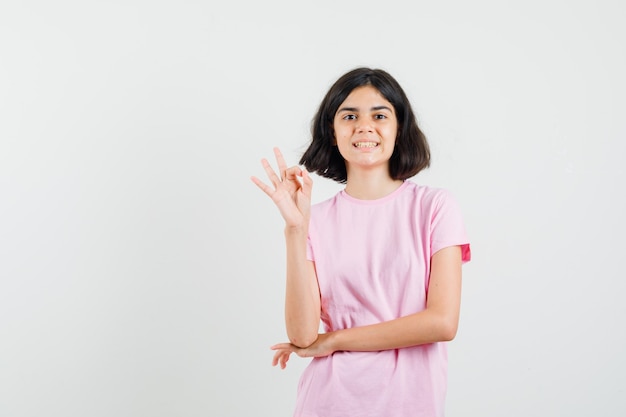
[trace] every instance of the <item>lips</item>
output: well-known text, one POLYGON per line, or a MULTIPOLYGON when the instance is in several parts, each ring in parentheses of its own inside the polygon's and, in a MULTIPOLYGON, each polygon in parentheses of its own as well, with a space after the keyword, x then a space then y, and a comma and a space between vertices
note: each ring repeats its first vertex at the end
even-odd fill
POLYGON ((378 146, 380 144, 379 143, 371 141, 361 141, 353 143, 353 146, 357 148, 374 148, 378 146))

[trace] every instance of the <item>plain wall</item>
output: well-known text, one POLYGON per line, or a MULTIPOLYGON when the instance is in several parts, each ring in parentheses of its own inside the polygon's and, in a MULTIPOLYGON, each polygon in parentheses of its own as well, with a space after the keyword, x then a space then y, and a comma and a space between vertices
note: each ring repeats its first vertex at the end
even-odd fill
MULTIPOLYGON (((277 145, 294 165, 308 142, 310 121, 327 88, 345 71, 363 65, 386 69, 404 86, 433 149, 432 167, 412 179, 417 182, 450 189, 461 203, 472 245, 473 260, 465 266, 461 324, 457 337, 450 345, 448 416, 614 416, 626 414, 626 313, 624 272, 626 109, 626 7, 619 1, 340 2, 58 1, 3 2, 0 6, 0 417, 169 416, 291 416, 298 378, 307 361, 293 356, 286 371, 271 367, 270 345, 286 340, 283 323, 284 267, 283 221, 271 201, 250 182, 250 175, 264 176, 260 163, 277 145)), ((326 200, 342 187, 315 176, 314 201, 326 200)))

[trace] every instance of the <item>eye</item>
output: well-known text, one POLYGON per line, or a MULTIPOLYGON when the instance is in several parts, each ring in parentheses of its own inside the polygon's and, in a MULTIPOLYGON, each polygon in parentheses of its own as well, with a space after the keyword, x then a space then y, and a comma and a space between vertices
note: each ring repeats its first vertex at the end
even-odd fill
POLYGON ((386 119, 388 117, 384 114, 376 114, 374 117, 375 119, 380 120, 386 119))
POLYGON ((357 117, 353 114, 345 114, 347 115, 343 116, 343 120, 355 120, 356 118, 357 117))

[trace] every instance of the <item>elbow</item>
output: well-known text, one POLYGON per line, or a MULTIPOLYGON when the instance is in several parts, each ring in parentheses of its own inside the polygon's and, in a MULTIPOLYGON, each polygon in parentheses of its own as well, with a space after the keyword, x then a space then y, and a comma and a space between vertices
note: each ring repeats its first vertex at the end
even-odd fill
POLYGON ((456 336, 458 328, 458 320, 453 320, 445 319, 440 323, 439 334, 439 339, 445 342, 452 341, 456 336))
POLYGON ((306 348, 315 343, 318 337, 319 323, 319 319, 315 320, 294 320, 289 318, 286 321, 286 327, 288 339, 291 344, 299 348, 306 348))
POLYGON ((295 346, 299 348, 306 348, 312 345, 318 339, 318 335, 316 332, 315 334, 311 333, 312 334, 292 335, 288 335, 290 343, 295 346))
POLYGON ((442 329, 441 340, 447 342, 454 340, 455 337, 457 332, 456 329, 448 328, 444 329, 442 329))

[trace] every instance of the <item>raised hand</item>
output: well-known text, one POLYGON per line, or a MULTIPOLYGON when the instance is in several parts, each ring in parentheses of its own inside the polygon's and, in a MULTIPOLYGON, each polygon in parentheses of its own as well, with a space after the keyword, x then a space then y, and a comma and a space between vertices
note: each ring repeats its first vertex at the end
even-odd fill
POLYGON ((288 168, 283 156, 278 148, 274 148, 274 152, 277 163, 280 176, 276 174, 269 163, 266 159, 262 159, 262 165, 273 186, 268 185, 256 177, 251 177, 252 181, 271 198, 278 208, 288 227, 307 227, 310 213, 311 200, 312 180, 306 171, 297 166, 288 168))

